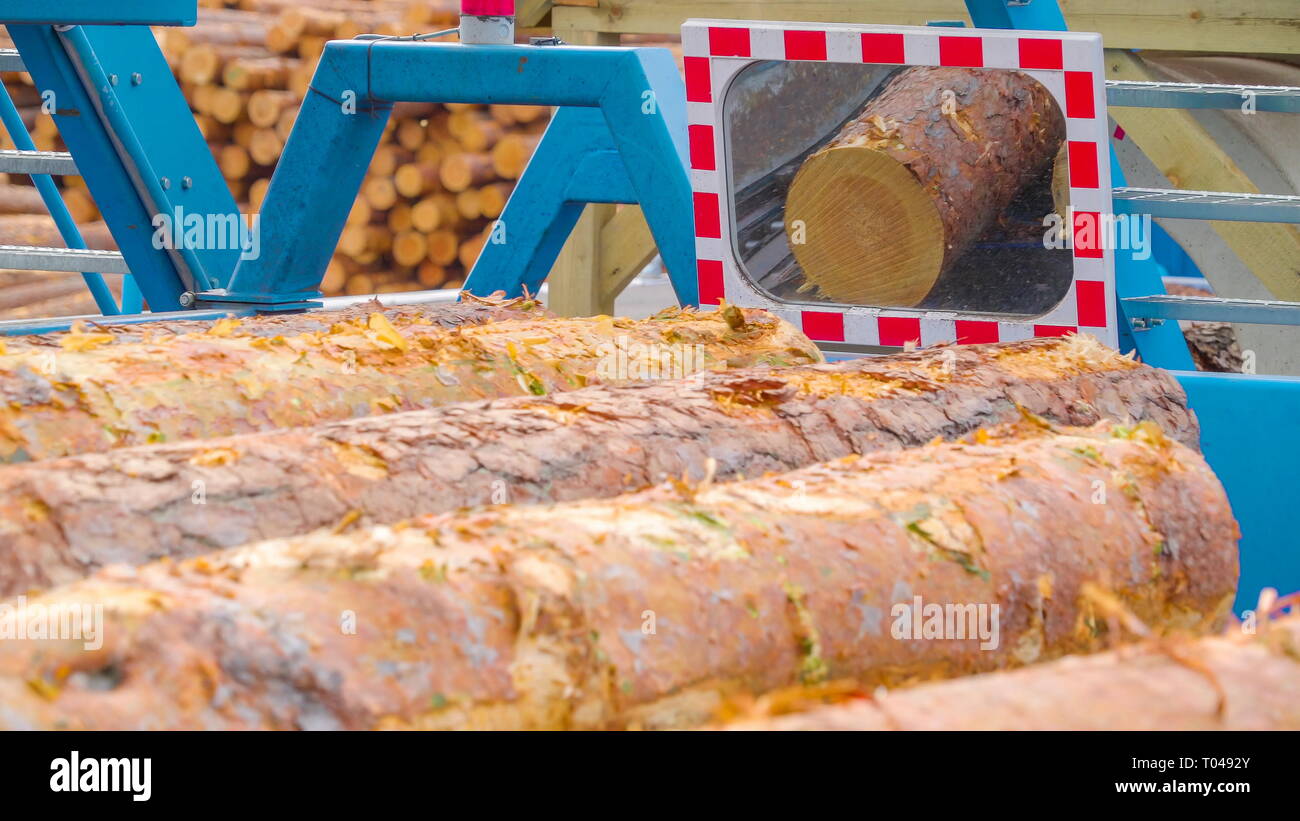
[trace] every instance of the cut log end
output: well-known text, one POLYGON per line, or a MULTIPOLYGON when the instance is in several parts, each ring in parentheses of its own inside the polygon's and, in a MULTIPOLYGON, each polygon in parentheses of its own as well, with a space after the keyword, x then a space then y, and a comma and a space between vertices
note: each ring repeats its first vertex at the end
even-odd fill
POLYGON ((844 146, 817 153, 804 164, 789 191, 786 213, 786 228, 792 251, 803 268, 808 282, 817 287, 822 295, 839 302, 907 307, 921 303, 941 274, 944 262, 943 223, 933 201, 906 166, 881 152, 863 146, 844 146))

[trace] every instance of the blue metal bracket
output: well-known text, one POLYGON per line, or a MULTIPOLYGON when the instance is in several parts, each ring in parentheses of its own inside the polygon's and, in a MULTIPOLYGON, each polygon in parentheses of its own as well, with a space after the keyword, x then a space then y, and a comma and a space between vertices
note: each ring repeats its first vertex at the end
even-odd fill
POLYGON ((482 294, 502 289, 512 296, 540 287, 586 202, 640 203, 682 304, 698 304, 683 80, 666 49, 595 48, 547 45, 466 45, 393 39, 328 43, 263 203, 262 218, 276 229, 264 242, 260 258, 241 262, 228 288, 199 294, 202 302, 266 305, 312 301, 395 101, 543 105, 560 106, 465 286, 482 294))
MULTIPOLYGON (((41 25, 8 25, 8 31, 37 87, 53 94, 55 122, 151 309, 168 310, 182 307, 182 294, 222 286, 233 271, 242 249, 229 243, 184 243, 171 249, 157 242, 155 216, 164 214, 168 220, 196 218, 201 222, 238 218, 237 207, 149 28, 135 25, 97 26, 88 28, 41 25)), ((0 14, 6 21, 14 16, 7 11, 0 14)), ((169 5, 183 11, 184 2, 169 5)), ((155 11, 169 4, 154 3, 155 11)))

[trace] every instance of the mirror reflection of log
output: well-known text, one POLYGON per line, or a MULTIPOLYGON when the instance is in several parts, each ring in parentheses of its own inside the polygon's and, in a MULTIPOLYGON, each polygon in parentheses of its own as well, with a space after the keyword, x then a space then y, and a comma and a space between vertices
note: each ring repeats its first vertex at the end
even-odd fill
POLYGON ((1070 251, 1044 247, 1045 217, 1068 205, 1063 117, 1048 90, 1026 74, 1005 70, 766 62, 742 70, 727 93, 726 115, 737 251, 750 280, 776 298, 793 302, 824 302, 1033 316, 1048 312, 1066 296, 1073 275, 1070 251))

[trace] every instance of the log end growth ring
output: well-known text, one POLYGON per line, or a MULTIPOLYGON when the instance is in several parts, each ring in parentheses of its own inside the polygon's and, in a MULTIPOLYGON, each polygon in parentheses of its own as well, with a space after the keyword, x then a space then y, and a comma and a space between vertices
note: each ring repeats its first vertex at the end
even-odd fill
POLYGON ((913 308, 927 296, 944 269, 944 226, 933 199, 907 167, 885 153, 862 146, 845 145, 818 152, 807 160, 793 181, 786 202, 786 231, 793 254, 803 269, 808 283, 828 298, 841 303, 913 308))

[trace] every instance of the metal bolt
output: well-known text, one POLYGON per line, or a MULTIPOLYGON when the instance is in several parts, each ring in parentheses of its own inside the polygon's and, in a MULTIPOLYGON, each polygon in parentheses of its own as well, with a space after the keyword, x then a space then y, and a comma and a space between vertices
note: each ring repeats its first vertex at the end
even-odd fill
POLYGON ((165 190, 170 188, 171 182, 168 177, 162 177, 160 180, 161 187, 165 190))
POLYGON ((183 189, 190 189, 193 185, 193 181, 191 177, 187 176, 183 176, 181 181, 181 185, 183 189))
POLYGON ((196 298, 195 293, 186 291, 179 296, 179 303, 182 307, 187 308, 191 307, 195 304, 196 298))
POLYGON ((109 81, 112 86, 118 85, 119 79, 117 74, 110 74, 109 77, 109 81))
POLYGON ((142 73, 136 72, 131 75, 131 81, 132 85, 139 86, 142 82, 142 73))

